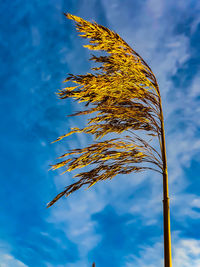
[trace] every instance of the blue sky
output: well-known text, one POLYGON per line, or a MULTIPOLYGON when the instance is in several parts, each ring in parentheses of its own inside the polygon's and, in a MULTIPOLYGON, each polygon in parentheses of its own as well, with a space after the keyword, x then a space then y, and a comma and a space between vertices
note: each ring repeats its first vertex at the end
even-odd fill
POLYGON ((73 194, 67 199, 62 199, 50 209, 46 209, 46 203, 71 182, 71 174, 61 176, 58 172, 48 172, 49 165, 55 163, 55 158, 68 149, 87 146, 92 137, 75 135, 58 143, 50 144, 57 137, 69 131, 70 127, 84 125, 83 119, 65 117, 79 108, 76 103, 58 100, 54 92, 63 86, 62 82, 68 73, 83 74, 90 69, 90 52, 82 47, 83 41, 77 36, 73 23, 64 17, 63 12, 68 12, 88 20, 93 20, 115 31, 146 60, 153 70, 159 82, 164 110, 166 133, 169 174, 169 183, 171 202, 171 218, 173 267, 181 267, 200 266, 200 180, 200 107, 200 55, 199 51, 200 35, 200 2, 196 0, 165 1, 153 0, 73 0, 35 0, 31 1, 14 0, 1 2, 1 17, 0 48, 1 60, 1 91, 0 104, 1 120, 0 143, 1 152, 0 187, 0 267, 62 267, 83 267, 90 266, 94 260, 97 266, 129 267, 133 266, 148 267, 163 266, 162 185, 162 177, 153 172, 117 177, 111 181, 99 183, 87 191, 81 190, 73 194))

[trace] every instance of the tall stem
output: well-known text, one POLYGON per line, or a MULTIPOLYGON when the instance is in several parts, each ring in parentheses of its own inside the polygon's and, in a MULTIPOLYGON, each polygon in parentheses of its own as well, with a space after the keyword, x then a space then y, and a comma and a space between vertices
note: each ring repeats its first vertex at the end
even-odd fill
POLYGON ((168 180, 167 162, 166 151, 165 136, 164 125, 164 121, 161 103, 161 99, 160 101, 161 119, 161 137, 162 149, 163 169, 163 211, 164 231, 164 266, 167 267, 172 267, 172 263, 171 244, 171 240, 170 221, 170 216, 169 199, 168 180))

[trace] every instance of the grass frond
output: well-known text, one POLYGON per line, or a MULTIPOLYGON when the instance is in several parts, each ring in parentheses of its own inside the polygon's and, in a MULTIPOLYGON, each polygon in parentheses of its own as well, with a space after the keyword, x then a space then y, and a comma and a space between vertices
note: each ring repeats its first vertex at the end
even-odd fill
POLYGON ((118 34, 95 22, 89 22, 79 17, 69 14, 64 15, 75 22, 77 31, 81 37, 88 39, 89 45, 84 46, 91 50, 100 50, 107 53, 103 56, 98 56, 92 55, 91 60, 101 65, 96 68, 92 68, 92 72, 84 75, 78 75, 70 74, 63 82, 73 84, 58 91, 58 95, 60 99, 72 98, 80 103, 85 103, 85 110, 73 114, 68 116, 91 115, 86 126, 82 129, 76 128, 72 128, 70 132, 59 137, 54 142, 58 141, 75 133, 84 133, 93 135, 97 142, 87 147, 80 149, 74 149, 60 156, 59 159, 69 157, 69 158, 51 166, 53 170, 63 167, 65 168, 64 173, 88 166, 94 166, 91 170, 79 173, 73 177, 78 181, 69 186, 48 204, 48 207, 52 205, 63 196, 68 195, 76 191, 84 185, 92 186, 97 182, 112 178, 119 174, 127 174, 133 172, 137 172, 149 169, 160 172, 162 169, 162 157, 151 144, 135 133, 142 131, 153 138, 157 137, 160 142, 161 130, 161 100, 159 90, 155 76, 151 69, 141 56, 134 51, 118 34), (111 133, 121 135, 121 139, 117 138, 103 141, 98 141, 111 133), (123 137, 124 133, 131 133, 131 135, 123 137), (147 165, 152 163, 154 167, 147 165))

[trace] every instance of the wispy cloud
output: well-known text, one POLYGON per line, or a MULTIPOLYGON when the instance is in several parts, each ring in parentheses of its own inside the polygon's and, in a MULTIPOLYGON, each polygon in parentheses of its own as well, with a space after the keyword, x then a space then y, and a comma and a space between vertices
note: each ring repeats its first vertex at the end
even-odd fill
MULTIPOLYGON (((200 266, 200 242, 199 240, 191 239, 180 239, 175 243, 174 241, 173 250, 173 266, 176 267, 181 267, 200 266)), ((139 257, 134 256, 136 255, 131 255, 127 257, 126 267, 130 267, 134 265, 142 267, 146 267, 163 266, 163 258, 161 257, 163 248, 162 247, 162 243, 156 243, 153 247, 147 246, 145 248, 145 246, 141 248, 139 257)))
POLYGON ((7 254, 0 254, 1 260, 1 267, 14 267, 12 266, 19 267, 27 267, 27 265, 23 264, 23 263, 12 256, 13 255, 7 254))
POLYGON ((12 266, 21 267, 28 267, 28 266, 19 260, 17 259, 10 253, 11 247, 10 245, 4 242, 0 241, 0 266, 3 267, 14 267, 12 266))

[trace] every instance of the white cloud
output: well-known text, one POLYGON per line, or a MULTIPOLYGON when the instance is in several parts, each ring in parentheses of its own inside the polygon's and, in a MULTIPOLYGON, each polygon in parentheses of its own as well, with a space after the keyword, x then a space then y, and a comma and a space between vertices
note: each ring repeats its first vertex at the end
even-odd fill
POLYGON ((173 265, 175 267, 192 267, 190 266, 200 267, 200 240, 188 239, 182 239, 184 240, 180 240, 177 245, 174 246, 174 250, 173 265))
MULTIPOLYGON (((189 95, 190 97, 194 98, 194 101, 196 97, 200 96, 200 91, 199 87, 200 81, 200 72, 198 72, 192 83, 190 88, 189 95)), ((197 110, 200 111, 200 109, 197 110)))
POLYGON ((163 247, 162 243, 156 243, 153 247, 145 246, 141 247, 139 252, 139 256, 137 258, 135 255, 131 255, 127 256, 126 263, 125 267, 137 266, 144 267, 153 267, 157 266, 159 267, 163 266, 163 260, 161 256, 163 254, 162 249, 163 251, 163 247))
POLYGON ((58 225, 60 229, 62 229, 70 240, 78 245, 78 247, 81 257, 85 258, 88 252, 90 251, 97 245, 101 238, 95 231, 94 226, 95 228, 95 223, 91 219, 91 215, 102 210, 105 205, 105 201, 102 198, 98 199, 97 194, 94 190, 88 190, 88 193, 83 190, 77 193, 72 194, 70 199, 66 200, 66 199, 61 200, 57 205, 52 208, 50 217, 48 219, 49 222, 52 222, 58 225))
MULTIPOLYGON (((172 255, 173 267, 192 267, 190 266, 200 267, 200 240, 190 239, 184 239, 180 240, 179 238, 173 245, 172 251, 172 255)), ((155 245, 151 247, 149 246, 145 246, 141 247, 140 252, 138 258, 134 255, 129 255, 127 258, 125 267, 137 266, 144 267, 153 267, 157 266, 159 267, 163 266, 163 257, 160 256, 163 255, 163 244, 161 243, 156 243, 155 245)))
POLYGON ((191 26, 191 32, 192 34, 196 31, 198 26, 200 23, 200 17, 199 16, 195 18, 191 26))
POLYGON ((2 241, 0 241, 0 267, 29 267, 22 262, 14 257, 10 254, 10 245, 2 241))

